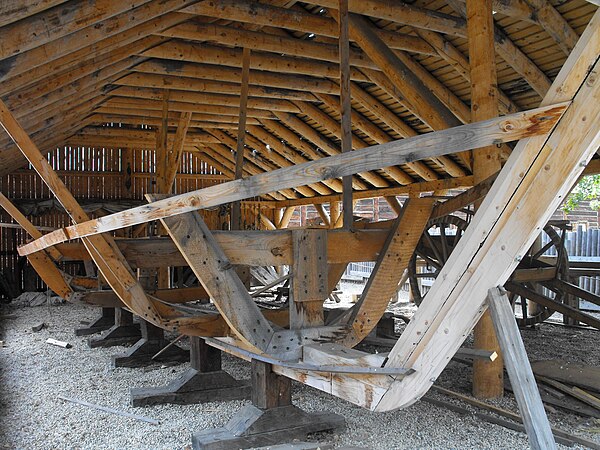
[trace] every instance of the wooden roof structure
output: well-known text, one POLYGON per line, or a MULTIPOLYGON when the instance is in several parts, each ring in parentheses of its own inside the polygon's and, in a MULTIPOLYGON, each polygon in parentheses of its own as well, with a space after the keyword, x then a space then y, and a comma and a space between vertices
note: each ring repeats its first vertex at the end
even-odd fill
MULTIPOLYGON (((64 277, 52 261, 73 252, 94 261, 115 294, 116 301, 155 326, 213 340, 210 344, 247 359, 261 358, 277 372, 377 412, 409 406, 424 395, 490 305, 514 339, 518 334, 505 295, 496 289, 507 282, 550 217, 583 172, 598 172, 594 158, 600 144, 600 12, 596 1, 527 0, 461 1, 317 0, 313 1, 168 0, 92 1, 36 0, 24 6, 8 3, 0 19, 0 122, 9 135, 0 138, 0 176, 30 163, 62 205, 74 224, 45 234, 31 228, 33 240, 18 249, 64 298, 77 298, 73 281, 64 277), (150 203, 91 220, 46 159, 46 151, 63 147, 153 148, 157 188, 145 197, 150 203), (476 212, 459 242, 454 244, 430 291, 387 358, 362 354, 351 349, 369 334, 382 316, 430 220, 476 203, 476 212), (131 268, 159 263, 158 286, 166 266, 188 264, 219 313, 181 309, 180 302, 149 291, 131 268), (324 228, 248 232, 240 228, 240 202, 252 198, 274 209, 313 203, 328 226, 324 228), (235 269, 234 265, 290 265, 292 299, 286 311, 261 311, 235 269), (340 317, 325 323, 322 306, 349 261, 377 261, 360 301, 340 317), (182 151, 193 152, 231 181, 170 196, 182 151), (352 200, 383 196, 398 213, 397 219, 358 231, 352 216, 352 200), (117 242, 110 232, 156 220, 170 237, 117 242), (231 231, 221 234, 211 231, 198 211, 231 203, 231 231), (445 201, 435 194, 459 187, 471 188, 445 201), (320 204, 329 202, 331 213, 342 200, 343 208, 329 219, 320 204), (410 195, 401 207, 395 196, 410 195)), ((1 196, 2 205, 26 228, 27 220, 1 196)))
MULTIPOLYGON (((191 113, 185 149, 196 152, 226 175, 233 176, 242 76, 242 47, 250 49, 245 176, 338 154, 341 146, 337 24, 329 9, 335 10, 337 1, 304 2, 290 1, 184 1, 80 2, 51 0, 4 4, 0 32, 3 38, 0 55, 0 95, 34 141, 47 151, 59 145, 102 146, 155 145, 155 130, 166 120, 174 136, 182 112, 191 113), (104 125, 119 124, 117 129, 104 125)), ((398 2, 372 1, 349 1, 349 12, 365 17, 362 28, 372 31, 398 58, 391 67, 376 59, 382 50, 366 43, 353 26, 349 53, 352 105, 352 148, 357 149, 471 122, 471 88, 468 55, 465 3, 459 0, 398 2)), ((597 7, 588 1, 505 0, 494 2, 495 39, 500 115, 537 107, 597 7)), ((356 192, 428 182, 425 188, 470 185, 470 162, 454 154, 357 174, 352 181, 356 192), (459 182, 441 182, 455 177, 459 182)), ((296 200, 340 193, 342 184, 331 181, 290 189, 273 197, 282 200, 296 200)), ((0 175, 24 166, 24 158, 5 134, 0 140, 0 175)))

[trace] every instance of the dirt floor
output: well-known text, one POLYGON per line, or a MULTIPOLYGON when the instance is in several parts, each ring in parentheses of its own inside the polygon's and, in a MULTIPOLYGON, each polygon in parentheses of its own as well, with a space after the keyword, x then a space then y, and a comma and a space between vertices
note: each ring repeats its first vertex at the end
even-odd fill
MULTIPOLYGON (((85 337, 74 337, 73 329, 81 326, 81 321, 92 321, 99 313, 98 309, 76 305, 44 305, 36 307, 9 305, 1 307, 0 338, 5 344, 0 350, 0 447, 22 449, 53 448, 74 448, 181 449, 190 446, 192 432, 224 425, 247 402, 235 401, 186 406, 170 405, 136 408, 129 407, 129 388, 164 385, 184 371, 186 364, 169 367, 154 366, 138 369, 110 369, 110 356, 122 352, 126 348, 88 349, 85 337), (57 396, 70 397, 159 420, 161 424, 155 425, 65 402, 57 396), (70 342, 74 347, 67 349, 45 344, 48 337, 70 342), (32 331, 32 327, 43 322, 49 326, 38 332, 32 331)), ((313 435, 309 440, 331 444, 336 448, 353 447, 376 449, 446 449, 450 448, 505 449, 529 448, 525 434, 485 422, 472 414, 463 415, 422 401, 404 410, 380 414, 372 413, 308 387, 294 383, 293 397, 295 404, 308 411, 325 410, 343 415, 348 423, 345 432, 313 435)), ((562 359, 600 366, 599 331, 544 324, 522 332, 531 359, 562 359)), ((587 419, 557 410, 548 413, 553 425, 600 444, 600 424, 597 419, 587 419)), ((468 395, 470 390, 471 367, 452 361, 436 384, 468 395)), ((224 355, 224 369, 239 378, 249 378, 249 364, 224 355)), ((481 411, 444 395, 431 392, 428 396, 464 407, 472 412, 481 411)), ((512 395, 494 403, 516 412, 517 407, 512 395)))

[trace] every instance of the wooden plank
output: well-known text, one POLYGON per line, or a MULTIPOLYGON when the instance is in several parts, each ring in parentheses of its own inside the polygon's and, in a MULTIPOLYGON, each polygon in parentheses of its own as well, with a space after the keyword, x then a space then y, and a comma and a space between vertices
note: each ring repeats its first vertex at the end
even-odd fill
POLYGON ((351 331, 342 343, 348 346, 355 346, 372 331, 385 311, 392 297, 396 294, 401 277, 408 264, 425 229, 433 207, 433 197, 410 199, 406 201, 402 210, 389 234, 380 254, 375 267, 365 287, 360 300, 350 311, 349 317, 344 317, 351 326, 351 331))
POLYGON ((498 288, 490 288, 487 299, 488 307, 500 346, 504 356, 506 368, 510 378, 513 389, 530 442, 531 447, 536 450, 555 449, 556 445, 552 432, 535 380, 519 330, 515 321, 514 314, 507 295, 505 291, 498 288))
POLYGON ((548 137, 537 137, 521 141, 512 153, 460 242, 453 252, 424 301, 390 354, 389 364, 399 367, 412 367, 418 372, 394 385, 374 409, 385 410, 408 405, 423 394, 443 369, 447 360, 460 345, 482 313, 483 300, 486 294, 483 280, 492 285, 504 283, 518 264, 515 255, 524 254, 561 200, 566 194, 598 147, 600 136, 597 124, 600 120, 600 90, 596 75, 599 68, 595 65, 600 48, 600 13, 596 13, 559 75, 543 104, 574 98, 572 105, 548 137))
POLYGON ((537 376, 538 379, 544 383, 565 393, 587 404, 600 411, 600 398, 597 397, 587 392, 580 388, 576 387, 568 386, 552 379, 540 376, 537 376))
POLYGON ((27 4, 8 2, 3 3, 0 8, 0 27, 12 23, 43 11, 66 2, 68 0, 31 0, 26 3, 27 4))
POLYGON ((595 391, 600 393, 600 368, 593 366, 589 366, 567 361, 555 360, 549 360, 545 361, 536 361, 532 363, 534 374, 566 383, 595 391))
POLYGON ((482 147, 494 143, 505 142, 548 133, 568 105, 561 104, 467 125, 380 145, 290 167, 240 180, 234 181, 179 195, 136 208, 52 232, 33 242, 20 247, 19 252, 23 255, 78 237, 88 236, 174 215, 244 199, 294 186, 379 168, 383 166, 392 166, 433 156, 482 147))
POLYGON ((323 303, 329 294, 328 286, 327 251, 327 229, 300 229, 292 231, 292 237, 294 260, 291 291, 293 304, 290 305, 290 327, 297 329, 314 326, 323 325, 323 303))
POLYGON ((116 3, 109 0, 97 0, 96 2, 88 4, 71 3, 67 5, 58 6, 46 11, 26 18, 10 25, 4 26, 2 32, 11 39, 4 39, 0 47, 0 59, 4 59, 42 45, 119 14, 125 14, 144 4, 148 0, 137 0, 125 3, 116 3), (44 32, 31 32, 35 30, 44 30, 44 32))

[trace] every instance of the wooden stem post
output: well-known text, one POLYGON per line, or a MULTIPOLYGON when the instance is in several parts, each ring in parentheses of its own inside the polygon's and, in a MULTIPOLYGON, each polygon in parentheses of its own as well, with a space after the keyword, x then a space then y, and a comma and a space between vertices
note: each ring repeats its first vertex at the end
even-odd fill
MULTIPOLYGON (((349 20, 348 5, 348 0, 339 0, 339 44, 340 66, 340 84, 341 118, 342 151, 343 153, 352 151, 352 142, 351 119, 352 109, 351 105, 350 84, 349 47, 349 29, 348 24, 349 20)), ((344 227, 348 229, 352 227, 353 223, 352 176, 345 176, 342 178, 343 188, 343 221, 344 227)))
MULTIPOLYGON (((498 116, 498 95, 494 45, 494 26, 492 12, 492 0, 467 0, 469 54, 470 58, 472 101, 471 110, 472 120, 477 121, 489 119, 498 116)), ((497 398, 502 396, 504 391, 503 378, 503 361, 501 356, 493 362, 480 360, 474 361, 473 382, 473 391, 475 396, 481 398, 497 398)), ((499 149, 493 145, 473 153, 473 171, 475 184, 479 183, 500 170, 499 149)), ((485 313, 475 328, 475 348, 500 352, 489 313, 485 313)))

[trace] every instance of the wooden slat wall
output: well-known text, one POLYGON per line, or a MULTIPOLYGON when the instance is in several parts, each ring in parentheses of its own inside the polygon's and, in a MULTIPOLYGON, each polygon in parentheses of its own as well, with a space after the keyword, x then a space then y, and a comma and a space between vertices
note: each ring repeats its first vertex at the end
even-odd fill
MULTIPOLYGON (((66 146, 55 150, 49 153, 48 160, 75 197, 82 202, 93 200, 102 200, 106 202, 117 202, 124 199, 144 200, 144 194, 153 192, 153 185, 155 164, 153 149, 132 149, 132 185, 130 197, 126 196, 121 162, 125 150, 112 148, 72 147, 66 146)), ((10 277, 14 277, 21 289, 25 288, 46 289, 33 270, 23 269, 28 266, 22 260, 20 269, 17 247, 27 241, 27 233, 19 229, 0 228, 0 270, 10 277)), ((175 193, 187 192, 223 182, 224 178, 220 172, 201 159, 199 154, 184 152, 175 184, 175 193)), ((0 191, 13 201, 49 200, 52 196, 47 187, 33 170, 29 168, 0 177, 0 191)), ((72 224, 65 212, 51 211, 38 216, 27 216, 30 221, 37 226, 57 228, 72 224)), ((207 225, 212 229, 220 229, 228 220, 228 216, 219 210, 203 211, 207 225)), ((12 218, 0 207, 0 223, 13 223, 12 218)), ((80 269, 79 265, 70 264, 65 270, 73 273, 80 269)), ((246 222, 255 223, 250 210, 246 222)))

